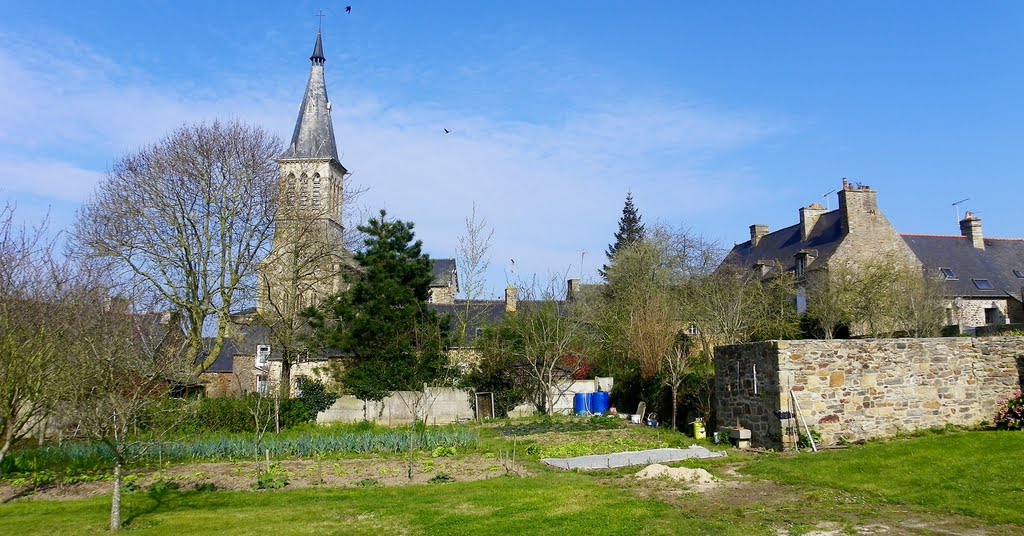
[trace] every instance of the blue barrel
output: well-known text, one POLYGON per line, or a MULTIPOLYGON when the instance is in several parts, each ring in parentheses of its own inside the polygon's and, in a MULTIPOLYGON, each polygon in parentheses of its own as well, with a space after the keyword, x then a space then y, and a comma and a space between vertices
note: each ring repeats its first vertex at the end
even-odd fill
POLYGON ((609 393, 600 391, 593 394, 593 403, 591 407, 593 413, 602 415, 608 412, 610 405, 610 400, 609 393))
POLYGON ((591 406, 590 400, 588 400, 590 394, 586 393, 576 393, 574 397, 574 402, 573 406, 575 415, 584 416, 588 414, 591 406))

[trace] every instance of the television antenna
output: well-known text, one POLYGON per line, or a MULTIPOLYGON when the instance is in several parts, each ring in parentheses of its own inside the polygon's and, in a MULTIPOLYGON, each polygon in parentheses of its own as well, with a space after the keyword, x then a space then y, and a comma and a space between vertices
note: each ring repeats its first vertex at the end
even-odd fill
POLYGON ((834 193, 835 193, 839 190, 835 189, 834 189, 830 191, 822 195, 824 196, 821 197, 824 197, 826 201, 826 210, 829 211, 830 209, 830 205, 829 196, 834 193))
POLYGON ((959 205, 965 202, 970 200, 970 198, 966 198, 959 201, 952 203, 956 220, 958 224, 960 220, 959 209, 959 205))

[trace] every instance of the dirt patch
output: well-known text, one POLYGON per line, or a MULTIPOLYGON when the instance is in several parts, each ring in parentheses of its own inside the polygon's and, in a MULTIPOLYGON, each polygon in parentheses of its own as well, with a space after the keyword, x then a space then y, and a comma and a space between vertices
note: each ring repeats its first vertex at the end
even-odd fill
MULTIPOLYGON (((301 489, 315 487, 403 486, 428 483, 433 479, 454 482, 483 480, 511 473, 522 476, 531 475, 525 468, 502 460, 480 456, 461 456, 457 458, 418 458, 414 464, 413 477, 408 476, 408 460, 375 458, 330 460, 299 460, 274 462, 280 468, 279 473, 287 477, 286 489, 301 489)), ((203 463, 174 466, 158 471, 131 472, 134 488, 144 490, 160 480, 180 489, 252 490, 256 481, 255 462, 243 462, 203 463)), ((33 490, 0 483, 0 501, 35 499, 56 500, 80 499, 110 493, 112 484, 110 480, 70 485, 52 485, 33 490)))
POLYGON ((953 514, 943 515, 920 511, 910 507, 877 503, 860 496, 833 490, 784 486, 768 480, 754 480, 735 471, 743 464, 729 464, 712 469, 719 481, 714 485, 704 488, 695 487, 686 482, 667 479, 641 480, 629 476, 607 479, 606 483, 644 498, 664 501, 698 518, 728 522, 754 523, 770 528, 780 535, 796 534, 822 536, 853 534, 878 534, 915 535, 928 534, 977 536, 992 534, 1019 534, 1020 527, 1006 525, 994 526, 977 519, 953 514))

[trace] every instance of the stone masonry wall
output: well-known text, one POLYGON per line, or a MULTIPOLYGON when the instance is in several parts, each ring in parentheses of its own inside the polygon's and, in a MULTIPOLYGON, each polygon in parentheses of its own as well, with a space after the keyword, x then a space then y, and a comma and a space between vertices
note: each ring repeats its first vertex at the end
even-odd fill
POLYGON ((998 310, 994 324, 1005 324, 1009 321, 1010 313, 1010 300, 1003 298, 964 298, 959 300, 960 307, 953 309, 956 322, 965 326, 982 326, 987 324, 985 312, 986 309, 994 309, 998 310))
POLYGON ((1021 372, 1024 367, 1024 337, 976 338, 893 339, 773 341, 716 348, 717 409, 720 424, 731 426, 738 423, 752 430, 753 445, 780 449, 794 445, 801 420, 780 418, 775 412, 796 412, 792 393, 799 403, 799 416, 822 435, 823 444, 885 436, 898 432, 950 424, 973 425, 993 418, 998 401, 1011 396, 1021 386, 1021 372), (757 369, 758 394, 753 393, 755 364, 757 369))
POLYGON ((778 379, 779 354, 778 341, 765 342, 715 347, 715 392, 717 421, 720 426, 736 427, 740 426, 750 429, 756 446, 781 447, 766 439, 783 437, 782 422, 774 413, 782 409, 780 402, 789 392, 782 393, 778 379), (755 391, 755 378, 757 387, 755 391))

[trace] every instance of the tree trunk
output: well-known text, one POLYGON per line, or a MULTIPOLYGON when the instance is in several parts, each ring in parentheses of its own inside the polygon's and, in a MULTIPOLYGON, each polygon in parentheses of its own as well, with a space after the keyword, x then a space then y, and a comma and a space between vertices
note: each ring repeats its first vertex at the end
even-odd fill
POLYGON ((279 397, 277 398, 286 399, 291 398, 291 384, 290 380, 291 376, 291 356, 287 355, 283 355, 281 363, 281 371, 279 381, 280 382, 279 389, 279 397))
POLYGON ((678 387, 674 382, 671 389, 672 393, 672 430, 677 432, 677 411, 678 407, 677 400, 678 387))
POLYGON ((113 488, 110 521, 110 531, 117 531, 121 529, 121 476, 122 466, 119 460, 115 464, 113 476, 113 488))
POLYGON ((13 442, 13 434, 9 430, 5 430, 4 439, 2 446, 0 446, 0 477, 4 476, 3 475, 3 461, 7 454, 10 450, 12 446, 13 442))

